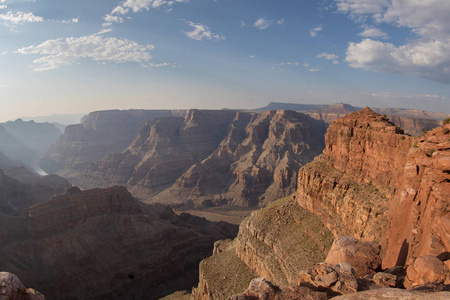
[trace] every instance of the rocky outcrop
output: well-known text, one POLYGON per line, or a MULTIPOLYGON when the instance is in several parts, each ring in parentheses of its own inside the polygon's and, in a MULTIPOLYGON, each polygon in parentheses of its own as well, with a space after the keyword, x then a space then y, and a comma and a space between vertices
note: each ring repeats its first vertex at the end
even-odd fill
POLYGON ((0 213, 10 215, 20 215, 25 210, 33 205, 47 200, 54 195, 64 193, 71 187, 68 181, 56 175, 41 176, 29 171, 22 167, 9 169, 7 172, 3 172, 0 168, 0 213))
POLYGON ((212 253, 214 238, 228 238, 236 234, 235 227, 221 223, 212 223, 190 216, 177 216, 171 209, 158 205, 146 205, 137 201, 122 187, 115 187, 82 191, 78 188, 74 187, 65 194, 56 196, 45 202, 30 207, 24 215, 9 218, 8 224, 15 224, 14 235, 5 236, 0 245, 0 269, 16 274, 25 282, 43 292, 48 299, 157 299, 178 289, 191 287, 198 277, 197 268, 199 261, 212 253))
POLYGON ((169 110, 128 110, 124 111, 116 110, 109 111, 99 111, 90 113, 80 124, 71 125, 67 126, 64 133, 49 149, 40 162, 40 166, 46 173, 57 173, 65 177, 70 177, 72 173, 81 170, 86 166, 99 160, 109 153, 119 153, 128 147, 138 133, 145 122, 163 116, 170 116, 177 113, 169 110))
POLYGON ((367 275, 372 275, 381 268, 381 259, 379 255, 381 249, 380 245, 370 242, 359 242, 356 238, 348 236, 341 236, 334 240, 333 244, 325 260, 326 263, 336 265, 343 263, 349 263, 354 269, 356 273, 360 277, 367 275))
POLYGON ((188 201, 196 206, 221 205, 244 206, 264 206, 273 201, 290 194, 295 190, 298 169, 311 160, 323 150, 323 138, 324 124, 314 120, 304 114, 283 110, 281 111, 269 111, 259 114, 252 114, 238 111, 230 124, 226 135, 218 147, 205 159, 193 165, 167 190, 155 197, 155 200, 171 199, 180 203, 188 201))
MULTIPOLYGON (((405 279, 405 287, 410 288, 427 285, 428 284, 450 284, 450 268, 442 261, 436 257, 429 255, 425 255, 417 258, 407 269, 407 275, 405 279)), ((450 264, 450 260, 449 259, 446 264, 450 264)))
POLYGON ((25 288, 21 281, 16 275, 6 272, 0 272, 0 299, 5 300, 45 300, 45 297, 37 291, 31 288, 25 288))
POLYGON ((106 187, 112 184, 126 185, 134 196, 150 201, 174 205, 202 207, 214 205, 252 206, 263 205, 295 191, 297 170, 323 150, 323 124, 302 114, 289 111, 269 111, 261 114, 223 110, 212 111, 190 110, 185 118, 177 117, 159 118, 146 124, 128 148, 120 153, 108 155, 96 163, 87 167, 74 178, 73 182, 86 188, 96 186, 106 187))
POLYGON ((450 215, 448 210, 450 195, 450 166, 448 162, 450 154, 447 125, 435 129, 419 138, 414 138, 404 135, 401 130, 385 118, 367 108, 332 122, 325 137, 326 145, 324 153, 299 171, 298 189, 295 198, 299 204, 319 217, 335 236, 350 235, 362 240, 378 242, 382 245, 383 268, 408 263, 414 258, 428 254, 435 255, 450 250, 450 230, 448 226, 450 215))
POLYGON ((296 283, 300 272, 309 268, 316 263, 324 260, 331 246, 333 239, 330 233, 316 217, 300 207, 294 202, 288 199, 284 199, 275 202, 262 210, 255 212, 241 223, 239 233, 236 239, 236 255, 260 276, 265 278, 277 285, 286 285, 296 283))

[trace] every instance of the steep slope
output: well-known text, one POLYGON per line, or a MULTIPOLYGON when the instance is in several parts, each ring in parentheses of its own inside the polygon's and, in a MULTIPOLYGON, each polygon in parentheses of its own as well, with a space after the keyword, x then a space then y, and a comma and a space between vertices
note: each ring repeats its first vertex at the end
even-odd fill
POLYGON ((228 110, 214 111, 190 110, 185 117, 171 117, 159 118, 151 122, 147 122, 131 145, 122 153, 107 155, 97 163, 86 168, 86 170, 77 177, 77 184, 84 186, 107 186, 115 183, 127 186, 135 196, 145 198, 154 195, 171 185, 193 164, 200 162, 216 149, 220 142, 226 134, 228 125, 234 117, 237 112, 228 110))
POLYGON ((295 190, 297 171, 300 167, 310 161, 323 150, 323 122, 316 121, 303 114, 290 111, 268 111, 260 114, 253 114, 242 112, 237 113, 228 130, 227 135, 216 150, 204 160, 191 166, 170 188, 153 199, 161 202, 166 198, 175 203, 184 203, 189 202, 197 206, 219 205, 248 206, 265 205, 279 198, 290 194, 295 190))
POLYGON ((30 206, 47 200, 54 195, 64 193, 71 187, 68 181, 56 175, 42 176, 36 174, 28 171, 22 167, 9 169, 5 174, 0 168, 0 214, 19 215, 30 206))
POLYGON ((344 234, 354 236, 360 239, 381 242, 383 251, 383 263, 385 267, 405 264, 409 259, 428 254, 437 254, 449 250, 450 216, 448 209, 450 198, 450 180, 448 160, 450 154, 448 129, 440 127, 418 139, 403 135, 401 130, 382 116, 367 108, 335 121, 331 124, 325 137, 326 145, 324 152, 313 162, 302 168, 299 173, 298 188, 295 198, 300 205, 317 215, 336 236, 344 234))
POLYGON ((93 112, 83 119, 81 124, 70 125, 66 127, 64 134, 52 145, 40 162, 40 166, 46 173, 57 173, 63 176, 68 176, 75 171, 80 170, 89 164, 96 162, 109 153, 118 153, 124 150, 133 140, 138 133, 143 124, 147 121, 159 117, 172 115, 176 113, 169 110, 128 110, 124 111, 116 110, 104 111, 93 112))
POLYGON ((177 117, 159 118, 146 124, 131 145, 123 152, 106 156, 98 162, 89 166, 71 181, 84 187, 103 186, 118 184, 127 186, 134 196, 155 202, 178 205, 202 207, 216 205, 253 206, 266 204, 295 190, 297 169, 311 160, 323 150, 324 124, 303 114, 290 111, 270 111, 259 114, 227 110, 213 111, 192 110, 187 113, 185 118, 177 117))
MULTIPOLYGON (((14 235, 0 235, 3 239, 0 248, 0 269, 17 274, 24 282, 37 288, 49 299, 156 299, 179 288, 189 288, 193 283, 197 274, 197 266, 200 260, 211 253, 213 238, 226 238, 235 235, 234 226, 221 223, 213 224, 199 218, 175 215, 171 209, 158 205, 148 206, 137 201, 122 187, 113 187, 106 189, 98 189, 81 191, 77 188, 70 189, 67 194, 56 196, 46 202, 30 207, 25 215, 0 220, 6 224, 13 224, 14 235)), ((2 225, 2 231, 11 226, 2 225)))
POLYGON ((219 300, 228 299, 231 295, 241 293, 245 290, 252 279, 258 277, 264 277, 275 284, 283 286, 297 284, 300 272, 325 259, 333 240, 331 232, 312 214, 298 205, 293 199, 287 197, 272 203, 266 207, 253 213, 241 223, 238 236, 232 241, 225 241, 217 242, 215 246, 214 255, 201 262, 198 288, 193 290, 192 300, 203 299, 201 300, 214 299, 219 300))

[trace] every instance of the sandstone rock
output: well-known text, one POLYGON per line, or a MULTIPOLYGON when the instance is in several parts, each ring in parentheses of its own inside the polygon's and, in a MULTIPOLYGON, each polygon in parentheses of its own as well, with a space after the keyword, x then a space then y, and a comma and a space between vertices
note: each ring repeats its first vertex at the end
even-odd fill
POLYGON ((348 294, 332 298, 338 300, 375 300, 384 299, 388 300, 393 299, 423 300, 435 299, 438 300, 445 300, 450 298, 450 292, 439 292, 431 294, 429 292, 425 292, 405 290, 392 288, 381 288, 383 289, 378 289, 360 292, 352 294, 348 294))
POLYGON ((326 263, 319 263, 309 270, 300 275, 299 285, 311 284, 316 287, 320 288, 322 290, 331 290, 340 294, 355 293, 358 289, 358 284, 354 275, 354 271, 351 266, 347 263, 343 263, 336 266, 326 263))
POLYGON ((293 200, 286 198, 277 201, 265 208, 254 212, 241 223, 238 235, 236 239, 236 255, 261 277, 263 277, 277 285, 282 286, 291 285, 298 282, 298 274, 303 270, 307 270, 319 261, 323 261, 332 243, 332 235, 318 219, 312 214, 298 206, 293 200))
POLYGON ((383 250, 380 254, 383 269, 411 264, 415 258, 425 255, 436 255, 450 250, 450 213, 448 209, 450 196, 450 174, 446 166, 447 160, 450 150, 448 139, 442 128, 437 128, 416 139, 405 135, 385 118, 367 108, 335 121, 329 126, 326 136, 326 146, 323 154, 299 171, 297 192, 295 198, 300 205, 317 215, 335 236, 349 235, 364 241, 375 241, 381 245, 383 250))
POLYGON ((332 246, 325 261, 327 263, 336 265, 337 264, 347 262, 353 267, 357 275, 362 277, 365 275, 372 274, 381 267, 381 259, 379 255, 380 251, 379 246, 369 242, 359 242, 356 238, 348 236, 341 236, 334 241, 332 246))
POLYGON ((383 272, 377 272, 373 277, 373 281, 377 284, 388 287, 395 287, 397 283, 397 276, 395 275, 383 272))
POLYGON ((263 278, 258 278, 251 281, 249 287, 244 293, 232 296, 227 299, 230 300, 294 300, 298 299, 307 300, 323 300, 327 299, 326 293, 319 292, 303 286, 291 286, 282 288, 275 286, 270 282, 267 281, 263 278))
POLYGON ((407 268, 407 275, 405 279, 405 287, 408 288, 413 288, 413 287, 426 285, 432 283, 443 283, 450 278, 450 270, 442 261, 437 258, 433 256, 428 255, 417 258, 412 265, 407 268))
POLYGON ((0 299, 3 300, 45 300, 44 296, 35 290, 30 288, 25 288, 20 280, 16 275, 6 272, 0 272, 0 299))

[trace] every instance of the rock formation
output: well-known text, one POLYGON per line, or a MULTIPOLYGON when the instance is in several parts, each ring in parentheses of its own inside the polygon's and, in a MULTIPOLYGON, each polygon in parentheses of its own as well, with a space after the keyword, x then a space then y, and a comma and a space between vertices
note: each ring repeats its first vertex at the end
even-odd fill
POLYGON ((44 296, 35 290, 31 288, 25 288, 21 281, 16 275, 6 272, 0 272, 0 299, 5 300, 45 300, 44 296))
POLYGON ((39 157, 45 153, 50 146, 61 134, 60 130, 52 124, 48 123, 37 123, 33 121, 24 121, 20 119, 0 124, 0 151, 2 152, 11 159, 20 161, 25 165, 29 167, 37 167, 39 157))
POLYGON ((146 205, 137 201, 122 187, 115 187, 82 191, 78 188, 74 187, 65 194, 56 196, 45 202, 32 206, 22 215, 0 220, 10 225, 1 228, 6 234, 0 234, 0 269, 17 274, 26 284, 37 288, 49 299, 157 299, 178 289, 191 287, 196 280, 199 261, 212 253, 213 238, 223 238, 232 237, 236 232, 235 226, 219 223, 210 223, 205 220, 187 215, 177 216, 171 209, 158 205, 146 205))
POLYGON ((296 198, 298 203, 318 216, 335 235, 351 235, 362 240, 379 242, 382 246, 383 267, 408 264, 417 257, 429 254, 434 255, 450 250, 449 227, 450 213, 448 209, 450 196, 450 153, 448 129, 450 125, 437 128, 421 137, 415 138, 403 135, 401 130, 383 117, 367 108, 335 121, 331 124, 325 137, 326 146, 322 155, 300 170, 296 198))
POLYGON ((200 207, 214 205, 254 206, 263 205, 295 191, 297 170, 322 151, 324 127, 322 123, 302 114, 289 111, 270 111, 260 114, 226 110, 216 111, 190 110, 185 118, 177 117, 159 118, 146 124, 131 145, 123 152, 106 156, 98 162, 87 167, 74 178, 73 182, 84 187, 101 186, 105 187, 115 183, 127 186, 134 196, 156 202, 200 207))
POLYGON ((158 117, 167 116, 171 116, 177 112, 166 110, 128 110, 126 111, 114 110, 108 111, 99 111, 90 113, 80 124, 71 125, 67 126, 64 133, 49 149, 40 162, 41 168, 48 173, 57 173, 65 177, 69 177, 74 172, 82 169, 89 164, 98 161, 106 155, 112 153, 119 153, 129 146, 145 122, 158 117))
POLYGON ((20 215, 25 210, 33 205, 47 200, 54 195, 64 193, 71 187, 68 181, 56 175, 41 176, 25 169, 22 167, 9 169, 7 172, 3 172, 0 168, 0 214, 15 215, 20 215))
POLYGON ((257 277, 263 277, 277 286, 286 286, 298 283, 300 271, 309 269, 316 263, 324 260, 333 240, 331 234, 315 216, 299 206, 291 199, 287 197, 273 203, 266 207, 253 213, 241 223, 238 236, 233 242, 227 241, 216 244, 214 255, 206 259, 200 263, 200 272, 198 288, 194 290, 192 299, 227 299, 232 295, 241 293, 247 288, 250 281, 257 277))

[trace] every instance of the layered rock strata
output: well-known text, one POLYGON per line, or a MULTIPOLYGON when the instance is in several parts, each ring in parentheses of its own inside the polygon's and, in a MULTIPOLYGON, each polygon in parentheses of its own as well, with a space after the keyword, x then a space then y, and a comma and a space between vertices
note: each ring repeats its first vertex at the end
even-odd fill
POLYGON ((37 288, 49 299, 157 299, 180 288, 190 288, 198 277, 197 268, 199 261, 212 253, 213 238, 226 238, 236 234, 234 227, 223 223, 210 223, 205 220, 185 215, 177 217, 171 209, 158 205, 145 205, 137 201, 122 187, 115 187, 82 191, 75 187, 69 190, 67 194, 56 196, 46 202, 30 207, 25 215, 9 218, 17 225, 13 236, 7 236, 0 245, 0 268, 18 275, 26 284, 37 288))
POLYGON ((7 172, 3 172, 0 168, 0 214, 15 215, 19 215, 23 213, 23 211, 33 205, 47 200, 54 195, 64 193, 71 187, 68 181, 56 175, 41 176, 31 172, 22 167, 9 169, 7 172))
POLYGON ((75 182, 84 186, 107 186, 113 183, 127 186, 135 196, 156 202, 178 205, 202 207, 214 205, 252 206, 263 205, 295 191, 297 170, 322 151, 324 127, 322 123, 302 114, 289 111, 270 111, 260 114, 226 110, 218 111, 207 111, 191 110, 184 118, 178 117, 160 118, 146 124, 131 145, 121 153, 108 155, 98 162, 88 167, 76 177, 75 182))
POLYGON ((331 124, 325 137, 326 145, 324 153, 299 171, 298 190, 295 196, 297 203, 317 215, 332 232, 336 236, 347 234, 366 241, 373 241, 381 243, 383 249, 381 255, 384 267, 403 265, 416 257, 428 254, 436 255, 450 249, 450 228, 448 228, 450 213, 448 209, 450 196, 450 167, 449 163, 450 151, 448 129, 450 125, 437 128, 421 137, 415 138, 404 135, 400 129, 383 117, 367 108, 335 121, 331 124))
POLYGON ((214 255, 203 261, 200 265, 200 280, 198 288, 194 290, 192 299, 228 299, 231 295, 242 293, 247 287, 250 281, 257 277, 262 277, 280 286, 286 286, 298 283, 300 271, 309 269, 316 263, 324 260, 333 240, 332 235, 316 217, 287 197, 273 203, 266 207, 253 213, 241 223, 238 236, 233 242, 227 241, 216 243, 214 255))
POLYGON ((40 166, 46 173, 57 173, 65 177, 70 177, 72 173, 81 170, 86 166, 99 160, 109 153, 118 153, 126 149, 133 140, 145 122, 163 116, 171 116, 178 113, 170 110, 128 110, 124 111, 116 110, 100 111, 90 113, 80 124, 71 125, 67 126, 63 135, 51 146, 43 157, 40 162, 40 166))

